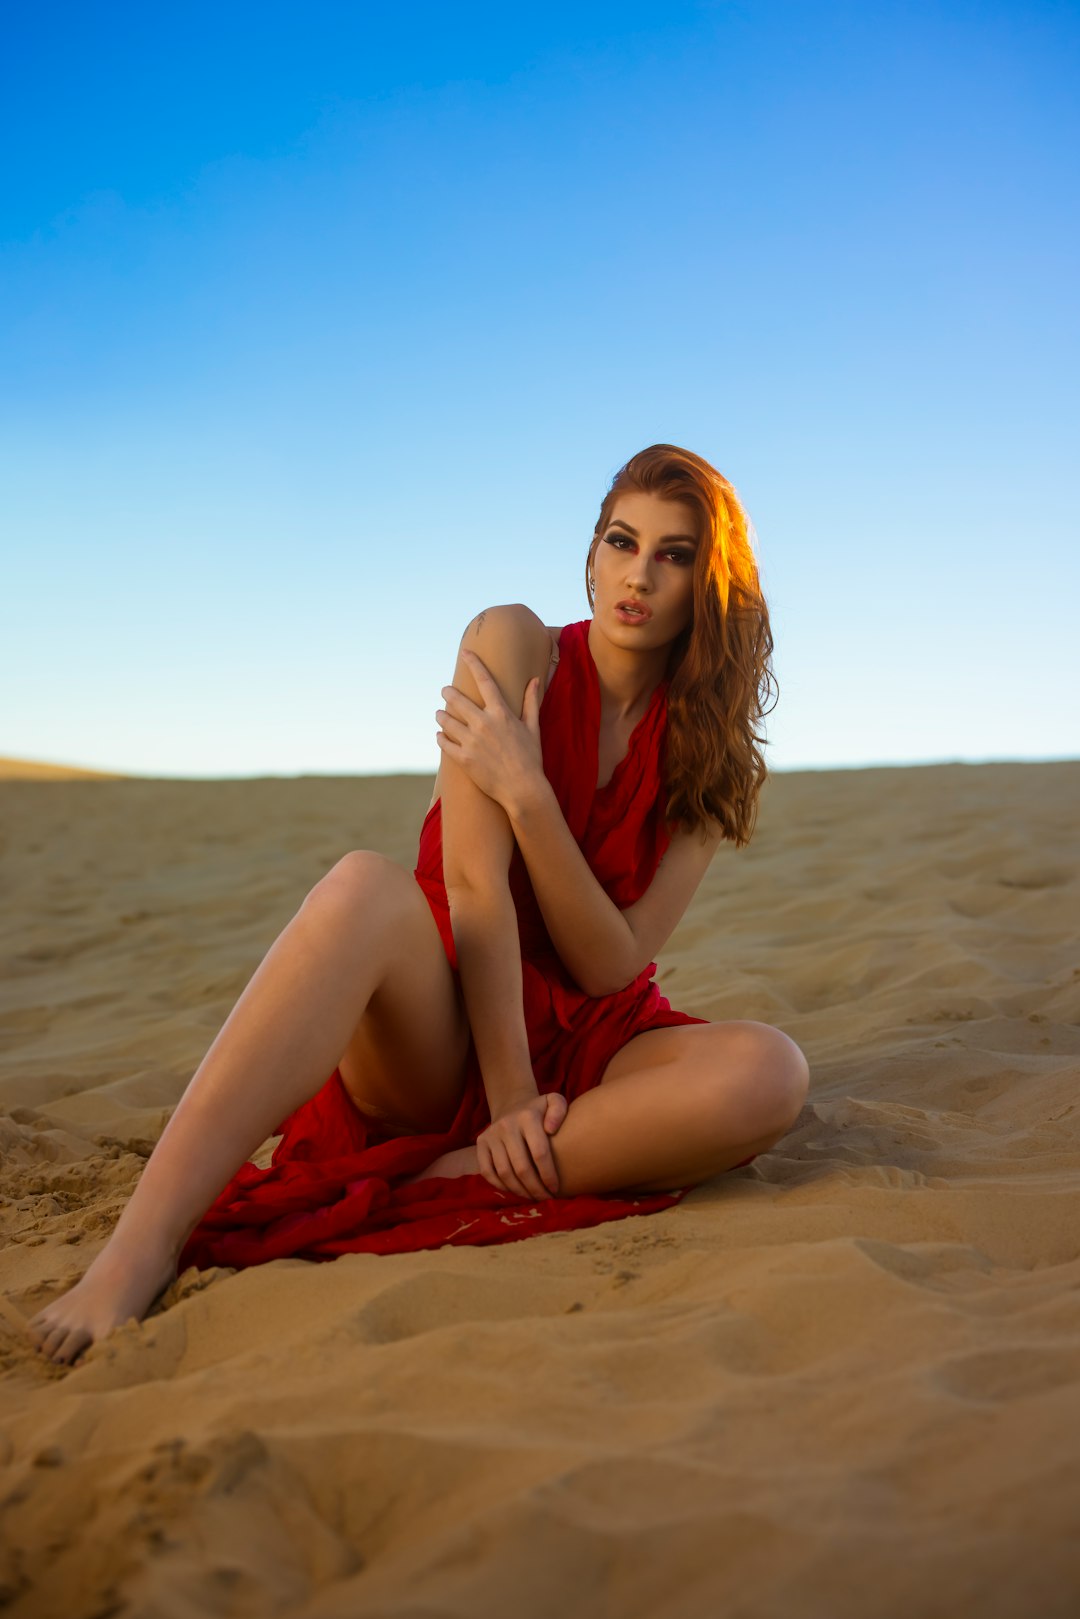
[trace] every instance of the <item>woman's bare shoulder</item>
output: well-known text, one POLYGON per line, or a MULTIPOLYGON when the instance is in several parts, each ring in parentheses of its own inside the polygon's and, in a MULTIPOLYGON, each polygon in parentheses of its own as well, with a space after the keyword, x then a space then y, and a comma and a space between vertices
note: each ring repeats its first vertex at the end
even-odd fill
MULTIPOLYGON (((513 638, 520 640, 522 634, 534 640, 535 649, 532 670, 538 674, 546 668, 543 684, 544 693, 550 683, 559 660, 559 639, 562 627, 551 627, 544 625, 537 615, 523 603, 513 603, 483 609, 468 625, 462 639, 462 645, 468 645, 483 658, 484 648, 481 632, 486 620, 490 620, 490 627, 498 627, 497 641, 507 629, 513 638)), ((442 760, 440 756, 432 797, 428 807, 429 812, 441 795, 442 781, 442 760)), ((456 685, 461 673, 460 664, 453 680, 456 685)))
POLYGON ((538 642, 541 635, 550 643, 550 656, 553 662, 558 660, 560 638, 563 626, 554 627, 545 625, 536 613, 524 603, 508 603, 485 608, 470 621, 462 639, 472 645, 476 644, 485 626, 496 628, 502 633, 531 637, 538 642))

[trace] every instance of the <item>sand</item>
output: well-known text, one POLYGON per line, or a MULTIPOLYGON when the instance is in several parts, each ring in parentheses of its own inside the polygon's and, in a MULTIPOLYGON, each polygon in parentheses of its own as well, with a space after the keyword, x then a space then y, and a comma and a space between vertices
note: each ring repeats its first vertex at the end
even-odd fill
POLYGON ((0 1023, 3 1265, 0 1318, 0 1598, 12 1615, 509 1616, 829 1616, 1075 1615, 1080 1609, 1080 995, 1079 762, 861 770, 772 776, 751 847, 722 850, 662 959, 659 982, 676 1007, 717 1020, 749 1017, 781 1026, 808 1054, 813 1086, 798 1126, 756 1164, 708 1182, 672 1211, 501 1246, 185 1273, 142 1324, 128 1323, 69 1369, 36 1356, 19 1325, 79 1276, 103 1244, 175 1102, 260 958, 313 883, 348 848, 376 847, 412 868, 429 777, 216 781, 4 779, 0 1023))

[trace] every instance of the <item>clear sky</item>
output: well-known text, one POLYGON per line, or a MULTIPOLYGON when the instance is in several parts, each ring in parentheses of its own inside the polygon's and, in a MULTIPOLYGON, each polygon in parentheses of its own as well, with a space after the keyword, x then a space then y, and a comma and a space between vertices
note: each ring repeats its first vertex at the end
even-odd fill
POLYGON ((484 605, 523 600, 553 625, 588 617, 583 562, 605 487, 631 453, 658 440, 689 446, 731 478, 755 523, 780 697, 765 723, 772 769, 1080 755, 1080 571, 1077 514, 1080 8, 1071 3, 740 3, 408 4, 325 3, 41 4, 7 13, 0 64, 0 542, 0 755, 167 776, 435 771, 437 709, 466 623, 484 605))

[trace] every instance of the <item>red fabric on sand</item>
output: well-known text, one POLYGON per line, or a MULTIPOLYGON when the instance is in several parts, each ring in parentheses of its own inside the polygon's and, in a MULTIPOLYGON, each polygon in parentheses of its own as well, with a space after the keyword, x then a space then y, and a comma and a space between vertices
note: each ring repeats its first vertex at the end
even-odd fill
MULTIPOLYGON (((316 1094, 283 1121, 270 1166, 243 1165, 193 1230, 180 1254, 180 1267, 248 1266, 287 1256, 321 1261, 356 1251, 387 1253, 433 1248, 448 1244, 490 1244, 657 1211, 677 1204, 686 1192, 586 1195, 529 1202, 493 1187, 479 1174, 401 1185, 444 1153, 473 1143, 491 1120, 474 1046, 470 1043, 464 1089, 455 1119, 446 1134, 403 1135, 354 1106, 336 1068, 316 1094)), ((609 783, 597 791, 600 691, 585 620, 561 630, 559 663, 540 707, 543 764, 568 824, 600 884, 621 909, 646 891, 669 841, 662 820, 667 681, 660 683, 609 783)), ((654 981, 655 962, 620 992, 602 997, 585 996, 563 967, 548 934, 519 849, 514 848, 508 877, 519 923, 525 1023, 538 1092, 561 1090, 571 1102, 599 1082, 610 1059, 628 1040, 647 1029, 708 1021, 673 1009, 654 981)), ((441 802, 437 800, 424 819, 414 875, 430 906, 453 971, 457 962, 442 871, 441 802)))

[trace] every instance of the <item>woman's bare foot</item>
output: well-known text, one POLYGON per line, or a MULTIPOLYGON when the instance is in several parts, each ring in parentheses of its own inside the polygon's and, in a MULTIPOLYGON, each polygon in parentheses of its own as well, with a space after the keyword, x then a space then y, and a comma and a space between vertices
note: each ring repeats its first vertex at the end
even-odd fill
POLYGON ((36 1348, 50 1359, 71 1364, 83 1350, 132 1317, 141 1320, 156 1297, 176 1279, 176 1253, 144 1244, 138 1247, 110 1240, 78 1283, 28 1321, 27 1330, 36 1348))
POLYGON ((413 1184, 421 1180, 434 1177, 455 1178, 463 1175, 480 1173, 476 1146, 472 1146, 455 1150, 442 1155, 420 1173, 404 1180, 403 1185, 413 1184))

